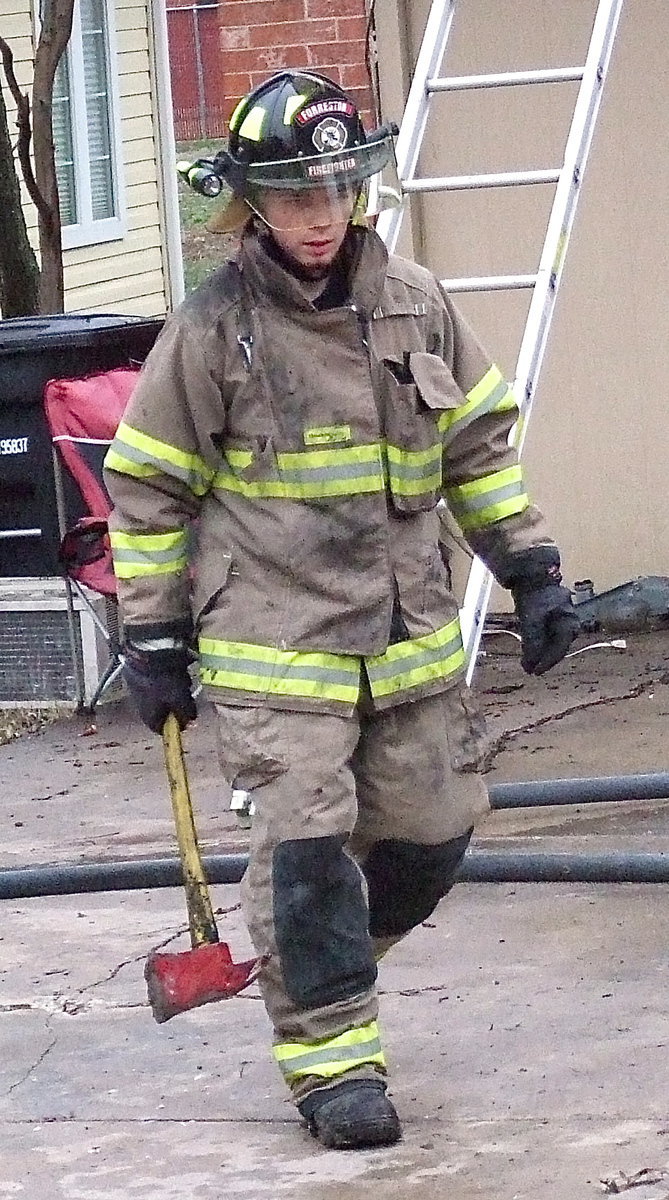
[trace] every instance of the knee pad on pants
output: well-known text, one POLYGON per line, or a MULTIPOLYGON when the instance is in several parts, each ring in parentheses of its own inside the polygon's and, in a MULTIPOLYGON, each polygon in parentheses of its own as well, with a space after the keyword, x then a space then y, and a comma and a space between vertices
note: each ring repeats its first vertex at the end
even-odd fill
POLYGON ((344 836, 330 836, 282 842, 275 848, 273 858, 273 915, 276 939, 286 991, 294 1002, 303 1009, 317 1008, 362 992, 373 986, 376 978, 376 967, 368 930, 368 915, 359 868, 343 850, 344 836))
POLYGON ((427 918, 453 885, 461 861, 471 837, 471 830, 460 837, 437 845, 427 845, 398 840, 382 840, 373 847, 362 866, 368 883, 369 901, 369 929, 372 937, 389 937, 402 935, 427 918))

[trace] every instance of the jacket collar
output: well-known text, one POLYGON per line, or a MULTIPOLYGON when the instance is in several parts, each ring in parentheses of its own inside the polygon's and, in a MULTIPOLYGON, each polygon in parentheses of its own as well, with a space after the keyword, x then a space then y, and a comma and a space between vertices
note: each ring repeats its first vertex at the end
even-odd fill
MULTIPOLYGON (((269 298, 278 307, 295 312, 315 313, 315 306, 305 293, 298 279, 271 255, 263 244, 263 238, 251 230, 243 236, 238 262, 243 275, 255 299, 269 298)), ((371 228, 351 227, 343 248, 341 266, 348 276, 350 303, 368 317, 379 304, 384 287, 388 258, 386 246, 371 228)))

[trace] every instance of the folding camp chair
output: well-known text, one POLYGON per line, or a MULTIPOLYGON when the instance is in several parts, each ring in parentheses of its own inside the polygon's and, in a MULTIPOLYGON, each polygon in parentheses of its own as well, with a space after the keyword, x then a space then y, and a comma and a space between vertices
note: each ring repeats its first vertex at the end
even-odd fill
POLYGON ((102 470, 104 458, 137 380, 139 367, 117 367, 80 378, 54 379, 47 382, 44 392, 44 406, 51 437, 60 545, 59 556, 63 571, 78 708, 93 711, 101 696, 119 677, 123 664, 115 579, 106 522, 112 506, 103 481, 102 470), (108 645, 108 662, 87 705, 85 680, 75 617, 75 593, 87 610, 108 645), (66 482, 76 484, 85 514, 69 527, 66 482), (105 620, 101 620, 90 593, 104 596, 105 620))

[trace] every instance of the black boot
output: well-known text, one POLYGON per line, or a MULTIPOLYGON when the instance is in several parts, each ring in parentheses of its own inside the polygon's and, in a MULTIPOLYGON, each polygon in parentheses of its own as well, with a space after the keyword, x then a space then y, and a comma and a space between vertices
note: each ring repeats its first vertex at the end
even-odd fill
POLYGON ((401 1126, 395 1108, 385 1094, 386 1084, 380 1079, 359 1078, 344 1081, 330 1088, 318 1088, 311 1092, 298 1105, 299 1111, 306 1121, 310 1132, 326 1147, 336 1149, 348 1149, 390 1145, 401 1138, 401 1126))

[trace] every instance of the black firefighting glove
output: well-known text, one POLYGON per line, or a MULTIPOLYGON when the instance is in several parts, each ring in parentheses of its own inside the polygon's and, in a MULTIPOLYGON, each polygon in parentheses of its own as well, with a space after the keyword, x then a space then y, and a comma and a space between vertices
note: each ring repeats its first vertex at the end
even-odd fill
POLYGON ((512 592, 521 638, 521 667, 528 674, 541 675, 561 661, 580 629, 580 622, 572 603, 570 591, 562 585, 559 551, 554 546, 540 546, 525 551, 509 559, 501 582, 512 592))
POLYGON ((155 733, 161 733, 167 716, 173 712, 182 730, 197 717, 196 705, 191 692, 191 680, 188 669, 191 656, 185 644, 179 647, 164 649, 149 649, 139 648, 128 639, 124 647, 125 660, 123 674, 140 719, 155 733))

